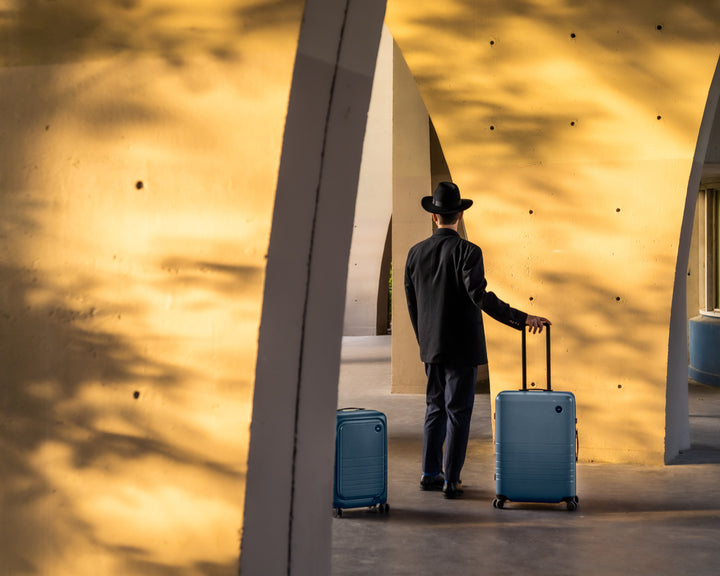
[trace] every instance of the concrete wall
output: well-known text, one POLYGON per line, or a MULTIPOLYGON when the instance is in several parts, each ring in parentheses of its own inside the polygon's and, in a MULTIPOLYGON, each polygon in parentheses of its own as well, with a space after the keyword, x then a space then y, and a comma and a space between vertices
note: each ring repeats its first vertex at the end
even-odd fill
POLYGON ((3 574, 114 575, 171 573, 178 576, 237 573, 252 392, 264 272, 280 153, 303 2, 264 3, 224 0, 207 3, 154 0, 122 2, 66 0, 55 2, 4 1, 0 26, 0 283, 0 570, 3 574))
MULTIPOLYGON (((356 336, 365 335, 374 335, 378 333, 379 298, 387 295, 378 293, 383 290, 387 293, 388 284, 381 282, 383 258, 392 212, 392 145, 393 123, 393 39, 388 29, 384 28, 379 49, 369 109, 358 185, 349 262, 344 324, 344 335, 356 336)), ((387 297, 384 301, 387 307, 387 297)))
MULTIPOLYGON (((476 203, 465 219, 469 237, 484 249, 489 284, 501 298, 528 312, 549 316, 553 322, 554 387, 576 393, 583 461, 660 463, 688 444, 686 387, 683 395, 680 365, 670 365, 668 349, 683 351, 686 308, 683 284, 676 284, 676 262, 690 247, 680 240, 687 200, 692 208, 704 156, 695 158, 710 86, 720 50, 720 19, 715 6, 699 0, 686 3, 607 2, 572 6, 553 1, 534 5, 487 2, 456 4, 446 10, 406 0, 393 0, 388 4, 387 23, 412 71, 437 132, 455 182, 476 203), (670 328, 675 295, 680 317, 670 328)), ((520 386, 519 334, 491 321, 487 324, 492 392, 520 386)), ((416 235, 393 236, 398 254, 424 233, 420 222, 416 235)), ((542 381, 542 362, 532 376, 542 381)))
POLYGON ((425 394, 426 379, 417 344, 408 313, 404 289, 404 272, 408 248, 432 234, 432 218, 421 208, 420 198, 431 193, 432 179, 429 117, 416 83, 397 45, 394 50, 394 95, 393 150, 393 259, 392 388, 393 392, 425 394))
POLYGON ((308 0, 303 20, 286 124, 267 265, 254 394, 240 569, 243 576, 287 574, 316 575, 329 574, 334 441, 345 287, 364 136, 385 6, 383 0, 308 0))
MULTIPOLYGON (((305 3, 226 0, 205 4, 159 0, 26 2, 7 0, 0 23, 0 267, 0 366, 0 455, 3 460, 0 555, 8 573, 87 574, 235 574, 243 513, 250 549, 247 573, 322 573, 330 559, 327 496, 331 480, 333 399, 359 156, 383 4, 308 0, 306 40, 298 57, 305 91, 289 96, 305 3), (253 422, 258 439, 248 482, 252 511, 243 508, 248 432, 256 357, 258 373, 253 422), (261 304, 264 308, 260 355, 257 343, 261 304), (266 270, 271 217, 276 222, 266 270), (281 145, 293 153, 280 165, 281 145)), ((686 236, 717 105, 718 84, 707 99, 720 48, 718 7, 700 0, 682 3, 608 2, 569 7, 565 2, 456 4, 390 0, 387 22, 410 68, 394 55, 394 83, 409 87, 393 103, 393 214, 405 246, 394 246, 398 271, 410 244, 430 234, 430 220, 416 203, 432 186, 428 109, 455 181, 477 203, 467 217, 468 236, 484 248, 492 288, 511 303, 554 319, 555 386, 577 393, 583 459, 656 463, 682 446, 683 389, 669 386, 683 374, 685 313, 686 236)), ((493 391, 518 386, 517 334, 488 322, 493 391)), ((414 342, 398 338, 393 344, 393 364, 420 367, 414 342)))

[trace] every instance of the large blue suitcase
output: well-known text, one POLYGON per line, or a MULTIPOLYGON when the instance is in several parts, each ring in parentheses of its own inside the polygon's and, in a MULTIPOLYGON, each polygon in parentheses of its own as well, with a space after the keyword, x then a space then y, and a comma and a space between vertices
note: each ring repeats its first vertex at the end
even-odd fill
POLYGON ((337 415, 333 506, 336 517, 342 517, 342 509, 368 507, 383 513, 390 511, 387 502, 387 422, 385 414, 374 410, 348 408, 338 410, 337 415))
POLYGON ((523 329, 522 352, 523 387, 520 391, 504 391, 498 394, 495 401, 495 470, 496 496, 493 502, 494 507, 502 509, 507 501, 517 502, 566 503, 568 510, 577 509, 576 477, 577 443, 575 398, 571 392, 560 392, 551 390, 550 353, 550 326, 546 326, 547 374, 547 389, 527 389, 526 333, 523 329))

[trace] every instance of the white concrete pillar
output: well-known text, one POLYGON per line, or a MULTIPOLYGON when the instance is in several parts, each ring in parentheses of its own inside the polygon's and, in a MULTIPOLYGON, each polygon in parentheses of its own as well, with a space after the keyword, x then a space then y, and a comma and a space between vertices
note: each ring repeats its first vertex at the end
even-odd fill
POLYGON ((364 131, 385 6, 384 0, 308 0, 301 30, 286 125, 269 250, 258 354, 248 467, 244 526, 240 564, 243 576, 298 575, 312 576, 329 573, 334 429, 347 266, 364 131))

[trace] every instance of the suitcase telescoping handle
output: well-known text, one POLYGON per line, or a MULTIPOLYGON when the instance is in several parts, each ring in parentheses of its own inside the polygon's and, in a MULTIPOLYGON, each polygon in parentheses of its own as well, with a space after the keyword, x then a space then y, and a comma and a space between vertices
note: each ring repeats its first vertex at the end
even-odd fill
MULTIPOLYGON (((523 326, 522 335, 522 390, 527 390, 527 345, 526 328, 523 326)), ((547 390, 551 391, 551 374, 550 331, 550 325, 545 323, 544 327, 546 331, 546 357, 547 369, 546 367, 547 375, 547 390)))

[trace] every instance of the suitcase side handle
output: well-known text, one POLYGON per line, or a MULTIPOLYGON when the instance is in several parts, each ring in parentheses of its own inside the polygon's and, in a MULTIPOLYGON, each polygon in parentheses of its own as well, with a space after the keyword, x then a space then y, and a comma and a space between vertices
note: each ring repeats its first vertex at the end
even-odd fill
MULTIPOLYGON (((526 327, 523 327, 522 332, 522 390, 526 392, 527 388, 527 346, 526 327)), ((551 360, 550 327, 549 323, 544 325, 546 332, 546 353, 547 389, 548 391, 552 390, 551 385, 551 360)))

